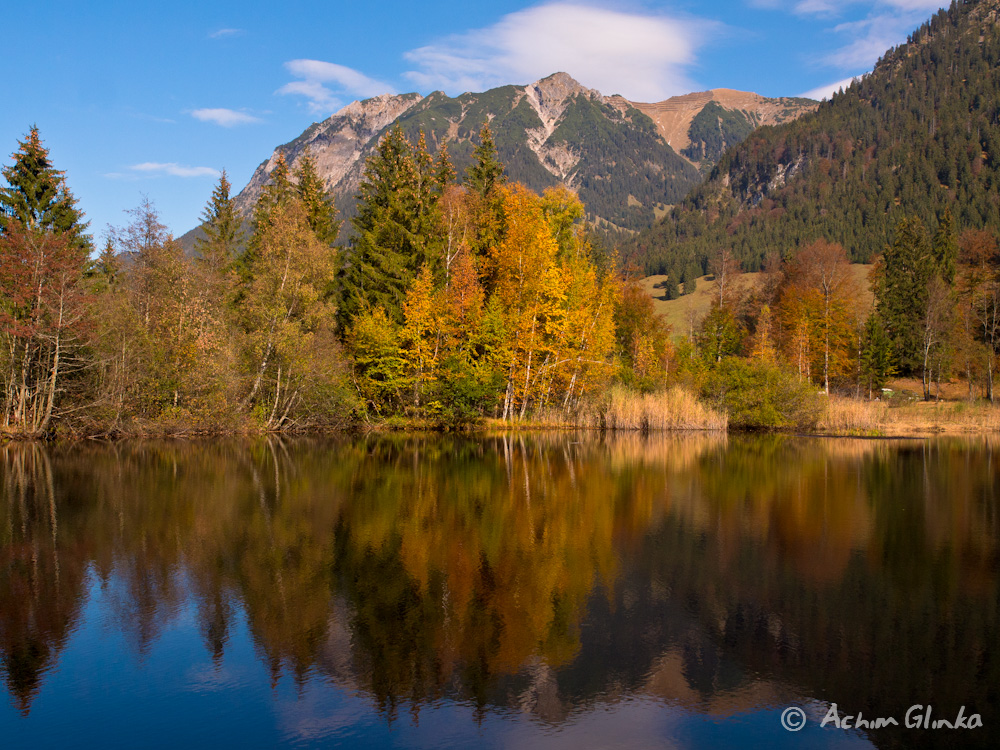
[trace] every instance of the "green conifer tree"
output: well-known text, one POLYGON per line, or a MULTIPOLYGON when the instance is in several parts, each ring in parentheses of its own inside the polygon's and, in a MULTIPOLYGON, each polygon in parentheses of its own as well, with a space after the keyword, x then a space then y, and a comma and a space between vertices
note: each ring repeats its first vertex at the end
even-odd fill
POLYGON ((953 217, 949 208, 945 208, 939 218, 938 227, 932 242, 932 250, 936 269, 940 274, 942 279, 950 286, 954 281, 956 273, 959 250, 957 238, 955 233, 953 217))
POLYGON ((475 149, 473 154, 474 162, 467 170, 466 183, 470 190, 483 198, 490 194, 496 186, 503 184, 506 180, 503 163, 499 159, 492 133, 488 123, 485 123, 480 132, 480 142, 475 149))
POLYGON ((449 154, 447 141, 443 141, 438 151, 434 167, 436 183, 439 193, 443 193, 445 188, 454 181, 456 173, 449 154))
POLYGON ((83 221, 83 213, 76 208, 76 200, 67 188, 63 171, 53 168, 48 151, 41 142, 37 126, 32 126, 25 141, 19 143, 19 150, 13 154, 14 163, 1 171, 9 187, 0 188, 0 235, 6 234, 14 222, 19 223, 29 231, 51 232, 70 235, 72 246, 89 251, 91 247, 91 238, 84 232, 89 224, 83 221))
POLYGON ((311 154, 307 153, 301 157, 295 174, 297 183, 297 191, 306 211, 307 220, 317 238, 322 244, 332 247, 336 242, 342 222, 336 218, 337 213, 332 196, 327 190, 317 171, 316 164, 311 154))
POLYGON ((358 194, 358 215, 352 220, 356 236, 342 273, 340 306, 338 313, 342 331, 347 331, 351 320, 361 312, 381 306, 393 321, 401 322, 403 297, 424 257, 422 238, 419 234, 419 190, 420 176, 412 147, 398 124, 382 138, 375 152, 368 160, 358 194))
POLYGON ((195 249, 201 258, 214 268, 222 270, 238 256, 244 237, 241 218, 230 195, 231 185, 224 169, 218 184, 213 191, 212 195, 201 216, 204 237, 195 241, 195 249))
POLYGON ((877 314, 872 314, 867 319, 864 330, 860 364, 863 383, 868 392, 869 398, 881 395, 881 390, 889 379, 895 374, 894 359, 892 344, 880 319, 877 314))
POLYGON ((911 372, 920 365, 921 325, 928 301, 928 284, 935 269, 932 247, 923 224, 917 218, 905 218, 897 224, 893 241, 883 253, 879 275, 875 285, 876 310, 891 342, 901 371, 911 372))
MULTIPOLYGON (((297 197, 296 190, 291 181, 289 169, 283 154, 279 153, 275 166, 270 174, 270 178, 258 199, 253 216, 253 230, 245 251, 237 257, 234 266, 240 279, 241 287, 245 288, 252 281, 253 267, 260 253, 260 243, 273 222, 275 214, 284 213, 276 210, 287 208, 288 203, 297 197)), ((237 293, 238 300, 241 293, 237 293)))

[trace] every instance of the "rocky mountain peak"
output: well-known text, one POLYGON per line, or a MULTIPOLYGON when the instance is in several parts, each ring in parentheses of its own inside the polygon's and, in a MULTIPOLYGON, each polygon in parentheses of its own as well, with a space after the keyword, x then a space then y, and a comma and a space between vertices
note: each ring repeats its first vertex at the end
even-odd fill
POLYGON ((544 125, 546 131, 550 132, 565 110, 570 99, 574 96, 581 94, 591 98, 603 99, 600 92, 585 87, 565 72, 558 72, 526 86, 524 90, 529 102, 544 125))

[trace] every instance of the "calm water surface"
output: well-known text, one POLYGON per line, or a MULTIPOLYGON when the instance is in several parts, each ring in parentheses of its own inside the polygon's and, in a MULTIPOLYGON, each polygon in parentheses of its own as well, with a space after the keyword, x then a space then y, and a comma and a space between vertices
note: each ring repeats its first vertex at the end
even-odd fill
POLYGON ((435 438, 117 444, 73 447, 3 446, 0 457, 0 747, 25 747, 532 747, 725 748, 996 747, 1000 742, 1000 583, 998 579, 1000 444, 987 441, 878 441, 718 436, 602 438, 561 434, 526 437, 435 438), (979 713, 982 729, 905 728, 905 714, 913 705, 932 706, 932 720, 979 713), (901 726, 857 731, 819 725, 835 704, 840 716, 893 717, 901 726), (804 709, 806 728, 786 732, 780 718, 790 706, 804 709))

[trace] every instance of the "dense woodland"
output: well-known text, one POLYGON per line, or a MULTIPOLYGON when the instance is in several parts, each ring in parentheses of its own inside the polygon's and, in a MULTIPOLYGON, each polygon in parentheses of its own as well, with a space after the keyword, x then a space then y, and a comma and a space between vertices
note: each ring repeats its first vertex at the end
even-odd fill
POLYGON ((58 424, 89 434, 330 428, 402 415, 454 427, 492 417, 513 422, 548 409, 570 416, 606 383, 641 379, 651 387, 666 382, 669 331, 653 315, 649 297, 629 291, 610 257, 589 242, 582 204, 573 193, 556 187, 540 195, 506 182, 489 129, 485 129, 463 187, 457 186, 446 148, 432 159, 422 137, 412 144, 398 127, 387 134, 364 172, 351 246, 335 247, 340 221, 309 157, 292 173, 280 163, 256 207, 250 233, 243 234, 224 173, 203 213, 205 237, 186 255, 159 220, 150 200, 132 210, 129 225, 111 229, 96 256, 63 175, 52 166, 36 128, 20 145, 6 178, 0 271, 4 433, 45 436, 58 424))

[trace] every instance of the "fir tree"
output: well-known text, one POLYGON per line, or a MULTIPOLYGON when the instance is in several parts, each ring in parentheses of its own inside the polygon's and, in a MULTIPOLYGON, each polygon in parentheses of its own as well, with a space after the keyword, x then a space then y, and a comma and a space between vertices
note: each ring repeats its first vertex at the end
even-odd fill
POLYGON ((492 192, 495 187, 505 182, 504 166, 499 159, 489 124, 485 123, 480 132, 480 142, 473 152, 474 162, 467 171, 466 184, 471 191, 484 198, 492 192))
POLYGON ((880 394, 885 383, 895 374, 894 359, 892 344, 880 319, 877 315, 873 314, 867 318, 864 331, 860 365, 863 382, 868 391, 869 398, 876 394, 880 394))
POLYGON ((884 250, 875 287, 878 314, 892 343, 901 370, 912 371, 919 365, 921 344, 921 322, 927 309, 929 281, 935 269, 931 245, 923 225, 917 218, 901 219, 896 228, 893 243, 884 250))
POLYGON ((51 232, 69 235, 71 246, 90 251, 91 239, 85 233, 88 223, 82 221, 84 215, 76 207, 76 200, 66 186, 63 172, 54 168, 49 158, 48 150, 42 145, 37 126, 32 126, 26 140, 19 143, 19 150, 13 154, 14 164, 1 170, 9 187, 0 189, 0 235, 7 234, 16 222, 29 231, 51 232))
POLYGON ((420 239, 415 233, 415 192, 419 178, 411 146, 398 124, 384 136, 372 157, 368 160, 358 194, 358 214, 352 221, 357 235, 342 275, 341 304, 338 312, 342 330, 348 330, 350 321, 361 312, 381 306, 393 321, 402 322, 402 303, 405 292, 423 258, 418 251, 420 239))
POLYGON ((297 197, 295 187, 292 185, 288 166, 283 154, 279 154, 268 183, 264 188, 255 206, 253 220, 253 230, 245 252, 238 256, 234 265, 243 287, 247 286, 252 280, 253 267, 260 253, 260 245, 265 234, 274 220, 275 214, 281 214, 291 200, 297 197))
POLYGON ((309 224, 317 238, 322 244, 332 247, 336 242, 342 223, 336 217, 337 211, 334 205, 333 198, 327 190, 317 171, 315 160, 307 153, 302 156, 296 171, 297 191, 303 203, 309 224))
POLYGON ((434 165, 435 179, 438 190, 442 194, 447 186, 455 180, 456 173, 449 154, 447 140, 440 145, 434 165))
POLYGON ((238 256, 243 240, 242 220, 236 210, 234 202, 230 195, 231 184, 224 169, 221 176, 202 215, 204 237, 195 241, 195 249, 204 261, 208 262, 213 268, 222 270, 238 256))
POLYGON ((959 250, 957 238, 955 233, 954 222, 950 209, 946 208, 939 218, 938 228, 932 241, 932 252, 936 268, 942 279, 949 285, 953 284, 956 273, 959 250))

